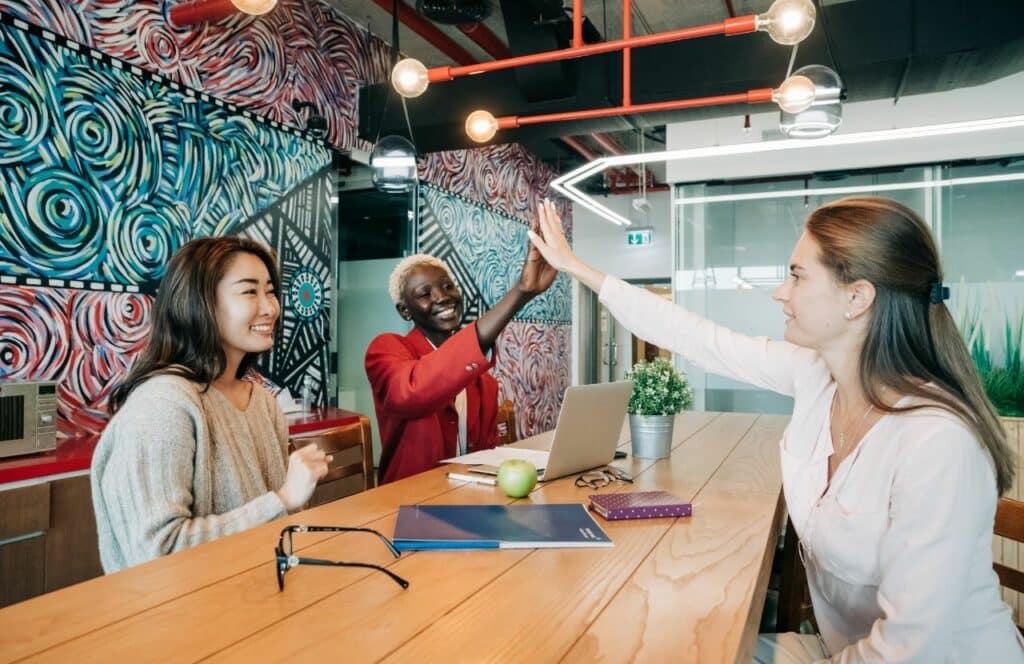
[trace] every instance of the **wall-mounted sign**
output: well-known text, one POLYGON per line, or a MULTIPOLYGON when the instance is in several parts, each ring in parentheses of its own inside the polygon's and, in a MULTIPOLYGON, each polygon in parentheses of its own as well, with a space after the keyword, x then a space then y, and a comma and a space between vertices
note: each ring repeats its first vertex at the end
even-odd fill
POLYGON ((651 245, 653 238, 653 229, 649 227, 632 227, 627 229, 627 244, 631 246, 642 246, 651 245))

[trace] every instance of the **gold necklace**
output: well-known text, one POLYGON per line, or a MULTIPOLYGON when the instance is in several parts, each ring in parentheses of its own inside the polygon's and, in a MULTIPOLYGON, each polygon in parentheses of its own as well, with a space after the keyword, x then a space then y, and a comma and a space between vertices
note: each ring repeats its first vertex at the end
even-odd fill
MULTIPOLYGON (((846 445, 846 435, 842 428, 837 426, 838 431, 839 445, 838 449, 835 453, 840 454, 845 453, 846 445)), ((873 404, 869 404, 868 408, 857 422, 857 428, 855 431, 860 428, 868 415, 874 408, 873 404)), ((833 420, 837 420, 836 415, 838 399, 834 398, 832 405, 832 409, 831 416, 833 420)), ((835 396, 838 397, 838 391, 835 396)))

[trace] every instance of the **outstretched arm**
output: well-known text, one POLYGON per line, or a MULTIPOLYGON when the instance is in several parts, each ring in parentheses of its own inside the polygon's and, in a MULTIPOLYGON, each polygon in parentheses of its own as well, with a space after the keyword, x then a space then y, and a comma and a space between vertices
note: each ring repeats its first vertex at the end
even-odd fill
MULTIPOLYGON (((550 288, 559 271, 549 263, 535 245, 529 244, 525 260, 518 281, 495 306, 481 316, 477 322, 477 332, 481 350, 487 352, 493 345, 497 337, 519 310, 535 297, 550 288)), ((534 220, 531 226, 531 237, 539 228, 538 221, 534 220)))
POLYGON ((575 255, 565 238, 557 212, 551 202, 545 202, 540 213, 540 234, 531 231, 530 239, 551 266, 570 274, 599 294, 601 301, 615 318, 635 335, 678 354, 708 371, 788 395, 794 394, 797 371, 821 360, 816 353, 784 342, 776 342, 763 338, 753 338, 733 332, 640 288, 633 287, 590 266, 575 255))

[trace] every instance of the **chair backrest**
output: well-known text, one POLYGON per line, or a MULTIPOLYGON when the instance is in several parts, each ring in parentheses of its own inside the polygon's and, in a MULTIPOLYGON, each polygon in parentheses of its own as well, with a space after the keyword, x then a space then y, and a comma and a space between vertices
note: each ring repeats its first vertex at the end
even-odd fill
POLYGON ((512 400, 506 400, 498 406, 497 423, 500 445, 506 445, 518 440, 516 429, 516 424, 514 406, 512 400))
MULTIPOLYGON (((1006 498, 999 498, 995 519, 994 534, 1017 542, 1024 543, 1024 502, 1006 498)), ((994 563, 993 566, 1000 580, 1001 585, 1015 591, 1024 592, 1024 573, 1018 570, 999 563, 994 563)))
POLYGON ((321 450, 335 457, 326 476, 320 480, 320 484, 362 473, 364 478, 364 491, 373 487, 372 442, 367 417, 359 422, 324 430, 311 434, 291 438, 289 448, 296 449, 312 443, 318 444, 321 450), (343 455, 339 453, 352 448, 360 448, 359 460, 343 464, 343 455))

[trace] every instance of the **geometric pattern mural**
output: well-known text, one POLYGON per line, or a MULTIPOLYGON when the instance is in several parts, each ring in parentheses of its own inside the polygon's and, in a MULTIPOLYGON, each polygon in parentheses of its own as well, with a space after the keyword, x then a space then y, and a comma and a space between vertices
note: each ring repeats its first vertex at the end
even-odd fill
POLYGON ((295 397, 301 395, 304 379, 309 378, 316 405, 326 403, 332 287, 333 238, 331 204, 334 180, 330 167, 326 167, 262 213, 237 229, 237 233, 265 243, 275 250, 281 267, 283 304, 281 330, 273 349, 261 357, 258 370, 276 386, 286 386, 295 397))

